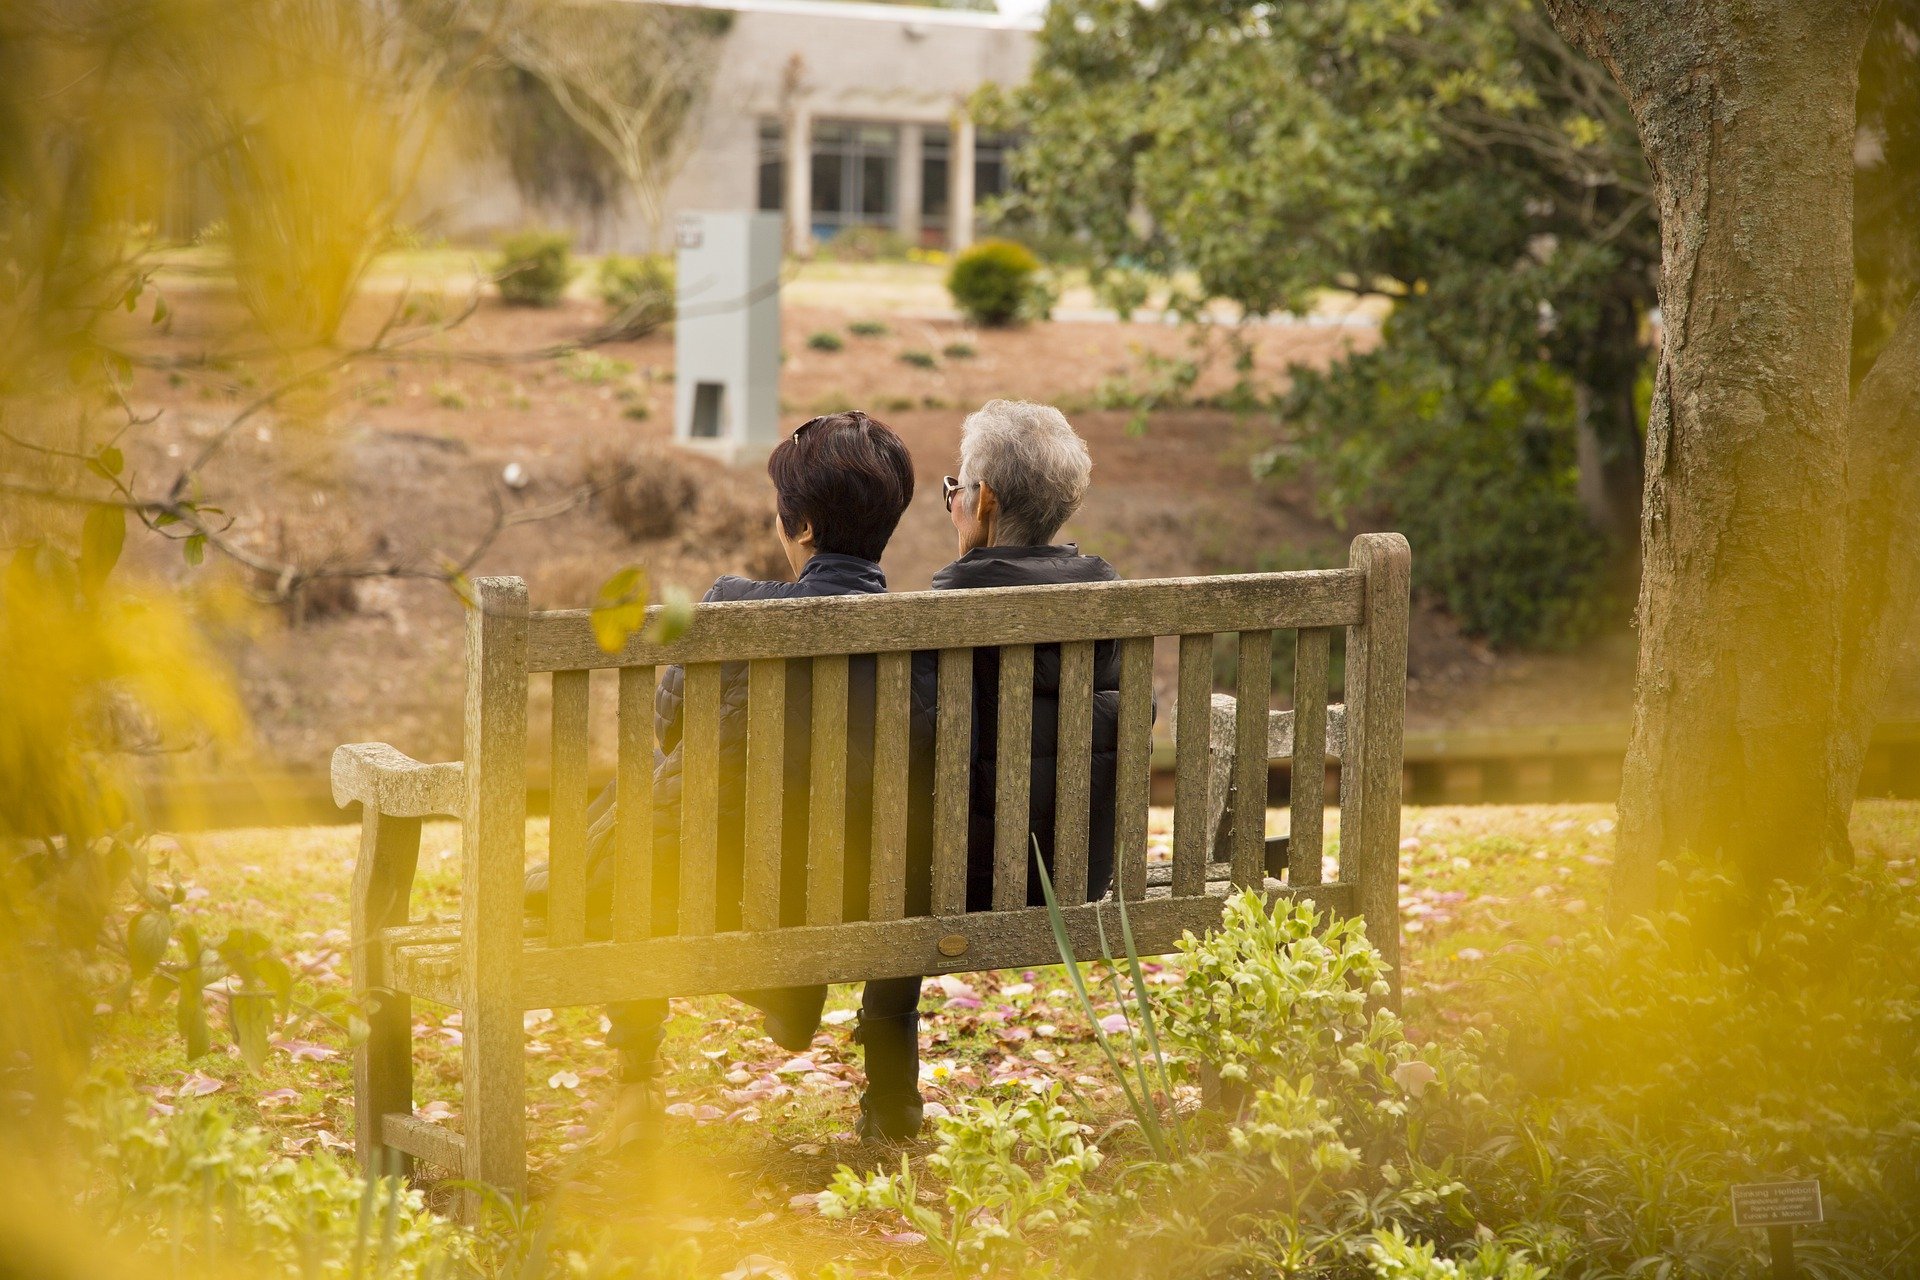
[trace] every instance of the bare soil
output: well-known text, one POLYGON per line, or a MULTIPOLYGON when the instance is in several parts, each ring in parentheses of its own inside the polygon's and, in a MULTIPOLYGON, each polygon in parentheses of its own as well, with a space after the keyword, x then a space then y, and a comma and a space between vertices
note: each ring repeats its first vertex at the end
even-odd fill
MULTIPOLYGON (((202 471, 202 494, 231 513, 237 539, 274 557, 308 565, 392 562, 423 573, 466 560, 499 517, 560 503, 637 458, 642 466, 624 494, 603 493, 561 515, 504 529, 469 569, 526 576, 537 607, 582 607, 605 578, 631 562, 697 596, 721 572, 773 577, 784 569, 770 534, 771 486, 757 469, 732 470, 670 449, 672 334, 556 357, 525 354, 578 339, 602 318, 598 304, 572 299, 546 312, 484 303, 463 324, 388 355, 367 359, 246 419, 202 471), (658 517, 635 538, 616 523, 621 497, 658 517)), ((995 395, 1047 400, 1065 406, 1096 458, 1094 491, 1065 534, 1133 578, 1343 564, 1349 536, 1317 514, 1308 491, 1254 478, 1250 463, 1269 441, 1269 423, 1218 409, 1103 409, 1152 384, 1167 362, 1196 358, 1187 335, 1165 324, 1076 321, 984 332, 954 321, 790 305, 784 311, 783 411, 788 418, 859 406, 894 425, 916 456, 918 492, 883 562, 895 589, 920 589, 954 553, 938 480, 953 469, 963 414, 995 395), (885 323, 885 334, 862 337, 848 331, 860 319, 885 323), (810 348, 815 333, 835 333, 840 351, 810 348), (931 369, 901 359, 917 351, 933 357, 931 369)), ((459 752, 462 605, 443 583, 422 577, 319 584, 291 607, 222 610, 225 644, 256 720, 257 765, 318 769, 338 742, 383 739, 428 759, 459 752)), ((1622 721, 1628 708, 1633 646, 1625 630, 1569 655, 1500 655, 1463 636, 1442 611, 1421 601, 1414 620, 1408 714, 1412 728, 1622 721)), ((176 288, 169 331, 139 335, 145 355, 174 365, 137 373, 135 408, 163 415, 128 450, 142 489, 159 489, 289 366, 235 333, 240 312, 230 293, 176 288)), ((1299 326, 1252 330, 1256 369, 1277 377, 1292 363, 1322 365, 1374 340, 1367 328, 1299 326)), ((217 556, 190 570, 172 545, 150 540, 129 552, 212 599, 266 586, 217 556)), ((365 298, 353 326, 364 337, 391 310, 392 297, 365 298)), ((1231 361, 1209 364, 1193 391, 1202 398, 1228 389, 1231 361)), ((450 315, 460 302, 427 299, 450 315)))

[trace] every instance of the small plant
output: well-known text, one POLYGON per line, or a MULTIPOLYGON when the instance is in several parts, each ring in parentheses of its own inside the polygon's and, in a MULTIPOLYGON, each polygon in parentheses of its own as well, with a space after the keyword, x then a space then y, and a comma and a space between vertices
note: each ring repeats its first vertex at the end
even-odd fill
POLYGON ((917 406, 913 398, 905 396, 890 396, 882 398, 879 403, 883 411, 890 413, 896 413, 911 410, 917 406))
POLYGON ((594 351, 575 351, 566 358, 563 367, 568 377, 575 381, 595 385, 602 385, 631 375, 634 371, 632 364, 618 358, 606 356, 594 351))
POLYGON ((1151 284, 1147 274, 1132 269, 1116 268, 1101 272, 1093 282, 1095 297, 1114 312, 1121 321, 1130 321, 1134 313, 1146 305, 1150 297, 1151 284))
POLYGON ((989 326, 1003 326, 1043 311, 1036 290, 1041 263, 1027 248, 1012 241, 991 239, 977 243, 957 256, 948 274, 946 285, 956 306, 974 323, 989 326))
POLYGON ((456 384, 445 381, 434 382, 431 392, 433 401, 440 407, 459 410, 468 407, 468 402, 463 392, 456 384))
POLYGON ((956 341, 947 344, 942 350, 942 354, 950 359, 972 359, 978 354, 974 345, 965 341, 956 341))
POLYGON ((695 464, 679 451, 649 446, 636 453, 600 455, 588 459, 584 480, 602 489, 599 497, 610 521, 634 542, 669 537, 678 531, 700 501, 700 474, 695 464))
POLYGON ((819 331, 810 335, 806 341, 807 347, 812 350, 824 352, 838 352, 844 348, 844 341, 835 333, 828 331, 819 331))
POLYGON ((651 415, 650 407, 643 402, 636 401, 628 404, 622 410, 622 418, 634 421, 647 421, 651 415))
POLYGON ((903 363, 915 368, 926 370, 934 369, 938 363, 932 353, 922 350, 915 349, 901 352, 898 358, 903 363))
POLYGON ((673 320, 676 302, 675 267, 671 259, 658 255, 640 256, 609 254, 601 260, 596 272, 595 293, 611 312, 609 328, 621 340, 638 340, 673 320))
POLYGON ((503 301, 514 306, 554 307, 559 303, 576 271, 571 255, 572 236, 563 232, 528 230, 511 235, 502 240, 494 274, 503 301))
POLYGON ((889 327, 883 322, 871 320, 854 321, 848 325, 848 331, 856 337, 880 337, 889 334, 889 327))
POLYGON ((819 1201, 820 1213, 831 1218, 871 1210, 896 1212, 923 1234, 956 1274, 1011 1273, 1032 1254, 1036 1233, 1063 1231, 1070 1236, 1087 1233, 1091 1225, 1079 1206, 1087 1178, 1101 1162, 1101 1153, 1088 1142, 1089 1128, 1073 1119, 1058 1099, 1059 1086, 1051 1083, 1043 1090, 997 1100, 990 1096, 962 1103, 956 1113, 937 1120, 938 1147, 927 1159, 927 1167, 945 1179, 944 1212, 924 1202, 909 1159, 903 1156, 899 1173, 876 1173, 864 1178, 843 1165, 819 1201))

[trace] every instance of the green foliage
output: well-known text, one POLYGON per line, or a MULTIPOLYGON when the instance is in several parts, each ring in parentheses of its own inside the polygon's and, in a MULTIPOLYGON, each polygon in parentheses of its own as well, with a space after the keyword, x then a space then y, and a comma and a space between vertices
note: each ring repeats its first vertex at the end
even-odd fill
POLYGON ((844 227, 818 248, 819 256, 829 261, 858 262, 907 261, 912 245, 903 237, 888 228, 866 225, 844 227))
POLYGON ((508 236, 501 241, 493 275, 503 301, 516 306, 553 307, 559 303, 576 272, 571 256, 572 236, 566 232, 527 230, 508 236))
MULTIPOLYGON (((1082 237, 1100 298, 1126 316, 1163 282, 1169 310, 1197 322, 1210 300, 1228 300, 1255 314, 1308 311, 1328 289, 1392 296, 1396 322, 1340 409, 1293 419, 1297 446, 1345 456, 1368 480, 1338 477, 1328 505, 1340 515, 1382 518, 1413 535, 1421 571, 1451 599, 1474 592, 1461 575, 1489 573, 1503 580, 1467 606, 1469 627, 1512 643, 1570 640, 1592 623, 1593 543, 1567 522, 1586 518, 1572 498, 1570 443, 1576 407, 1593 435, 1610 505, 1635 503, 1642 417, 1633 412, 1633 388, 1648 360, 1642 321, 1653 304, 1659 240, 1632 116, 1605 72, 1562 41, 1532 0, 1472 0, 1455 6, 1372 0, 1328 5, 1071 0, 1049 7, 1036 65, 1026 87, 979 104, 990 120, 1024 134, 1007 212, 1052 233, 1082 237), (1480 326, 1520 340, 1491 361, 1474 335, 1480 326), (1486 498, 1451 520, 1432 512, 1475 490, 1486 498), (1390 473, 1417 452, 1422 481, 1399 485, 1390 473), (1541 463, 1540 417, 1552 417, 1552 463, 1541 463), (1362 413, 1371 398, 1393 413, 1373 427, 1362 413), (1332 418, 1327 441, 1298 440, 1332 418), (1413 440, 1419 424, 1438 424, 1430 439, 1413 440), (1538 588, 1538 608, 1517 603, 1538 588)), ((1129 389, 1116 383, 1103 389, 1117 403, 1129 389)), ((1131 405, 1141 426, 1150 405, 1131 405)))
POLYGON ((955 257, 947 278, 947 287, 956 305, 972 322, 987 326, 1003 326, 1035 314, 1040 262, 1028 249, 1010 240, 981 240, 955 257))
POLYGON ((922 350, 910 349, 901 352, 898 357, 901 362, 915 368, 926 370, 934 369, 937 365, 937 361, 932 353, 922 350))
POLYGON ((977 349, 972 343, 961 341, 957 341, 946 344, 940 353, 950 359, 971 359, 977 356, 977 349))
POLYGON ((602 258, 596 271, 595 293, 612 313, 610 324, 620 340, 638 340, 673 320, 676 304, 676 269, 672 259, 661 255, 636 256, 609 254, 602 258))
POLYGON ((209 1103, 186 1104, 170 1118, 153 1114, 144 1098, 119 1090, 99 1089, 78 1118, 97 1188, 86 1206, 110 1225, 104 1242, 127 1255, 180 1264, 183 1252, 197 1260, 196 1275, 211 1266, 243 1268, 250 1274, 357 1276, 372 1280, 400 1280, 471 1272, 477 1259, 472 1239, 428 1210, 422 1194, 400 1178, 364 1179, 326 1151, 292 1160, 278 1156, 264 1130, 240 1127, 225 1109, 209 1103))
POLYGON ((807 338, 806 343, 809 349, 824 352, 838 352, 844 348, 844 340, 834 333, 829 331, 817 331, 807 338))
POLYGON ((843 1165, 820 1199, 821 1212, 830 1218, 874 1210, 895 1212, 923 1234, 956 1274, 1000 1274, 1031 1259, 1039 1236, 1083 1237, 1091 1227, 1079 1203, 1089 1176, 1101 1164, 1101 1153, 1089 1144, 1090 1129, 1075 1120, 1059 1101, 1057 1084, 1039 1091, 1015 1087, 1005 1098, 979 1097, 937 1121, 937 1146, 925 1163, 946 1181, 942 1211, 924 1202, 909 1158, 903 1157, 899 1173, 876 1173, 863 1178, 843 1165))
POLYGON ((1339 521, 1361 512, 1389 518, 1417 547, 1417 583, 1441 597, 1466 630, 1500 645, 1563 646, 1585 638, 1614 612, 1606 542, 1591 526, 1579 501, 1572 386, 1565 374, 1498 339, 1491 323, 1472 336, 1473 315, 1459 315, 1439 333, 1422 322, 1434 312, 1402 312, 1389 322, 1382 346, 1323 371, 1296 367, 1293 387, 1279 407, 1291 437, 1267 456, 1273 471, 1307 475, 1324 512, 1339 521))
MULTIPOLYGON (((1801 889, 1779 884, 1760 896, 1697 870, 1670 882, 1671 912, 1514 955, 1495 982, 1454 1012, 1496 1029, 1450 1031, 1448 1044, 1415 1044, 1394 1014, 1366 1007, 1381 961, 1354 925, 1320 920, 1307 904, 1267 903, 1249 892, 1228 900, 1220 931, 1180 943, 1182 982, 1134 993, 1161 1033, 1134 1038, 1135 1064, 1114 1064, 1120 1081, 1164 1048, 1176 1077, 1204 1065, 1230 1085, 1187 1154, 1134 1162, 1110 1191, 1076 1193, 1089 1222, 1036 1248, 1072 1275, 1305 1274, 1335 1280, 1708 1278, 1761 1274, 1764 1236, 1731 1227, 1726 1188, 1736 1182, 1808 1177, 1821 1180, 1831 1221, 1801 1234, 1800 1256, 1809 1273, 1838 1279, 1903 1273, 1890 1263, 1920 1254, 1920 1077, 1887 1068, 1920 1057, 1920 913, 1910 858, 1801 889)), ((867 1205, 905 1210, 910 1181, 883 1177, 864 1187, 846 1175, 867 1205)), ((943 1129, 942 1141, 993 1158, 992 1120, 972 1139, 943 1129)))
POLYGON ((853 321, 848 326, 848 331, 856 337, 877 337, 884 336, 889 332, 889 328, 884 322, 872 320, 853 321))

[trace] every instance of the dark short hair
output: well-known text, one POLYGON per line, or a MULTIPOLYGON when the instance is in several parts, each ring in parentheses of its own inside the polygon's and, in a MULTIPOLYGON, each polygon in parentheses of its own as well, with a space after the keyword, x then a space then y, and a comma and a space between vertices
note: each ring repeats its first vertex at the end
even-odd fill
POLYGON ((901 440, 887 425, 856 410, 810 419, 773 450, 766 468, 775 488, 778 517, 789 536, 802 525, 812 526, 815 549, 878 561, 914 493, 914 475, 911 457, 901 440))

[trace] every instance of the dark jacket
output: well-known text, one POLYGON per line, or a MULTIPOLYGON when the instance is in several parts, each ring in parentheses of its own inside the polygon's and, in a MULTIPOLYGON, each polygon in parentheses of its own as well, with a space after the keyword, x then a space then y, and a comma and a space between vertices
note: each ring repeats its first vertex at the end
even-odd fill
MULTIPOLYGON (((725 663, 721 675, 717 833, 717 924, 722 931, 740 927, 744 845, 748 672, 746 663, 725 663)), ((672 933, 677 902, 685 708, 683 668, 671 665, 661 675, 655 701, 653 932, 672 933)), ((786 685, 781 897, 782 924, 803 923, 811 756, 811 667, 803 660, 786 665, 786 685)), ((870 859, 874 662, 855 657, 849 671, 846 918, 863 917, 870 859)), ((704 603, 885 593, 886 581, 879 564, 847 555, 823 552, 813 557, 794 582, 759 581, 723 575, 705 595, 704 603)), ((613 881, 613 788, 611 784, 592 805, 588 849, 589 918, 597 934, 605 932, 613 881)), ((540 866, 527 876, 528 909, 543 913, 547 870, 540 866)))
MULTIPOLYGON (((977 649, 974 654, 968 854, 968 911, 990 908, 995 835, 1000 653, 997 649, 977 649)), ((1114 813, 1119 704, 1119 647, 1109 640, 1095 645, 1088 863, 1088 899, 1099 900, 1111 883, 1114 860, 1114 813)), ((973 550, 936 573, 932 584, 935 590, 1006 587, 1114 581, 1119 576, 1109 563, 1069 545, 1027 547, 987 547, 973 550)), ((1060 670, 1059 645, 1039 645, 1035 654, 1029 829, 1051 874, 1054 858, 1060 670)), ((931 742, 936 704, 937 655, 916 654, 914 681, 916 748, 913 764, 918 775, 911 792, 922 812, 914 827, 917 840, 930 838, 931 742)), ((1038 875, 1029 872, 1027 902, 1037 906, 1044 901, 1038 875)), ((917 848, 911 862, 917 872, 928 856, 917 848)))

